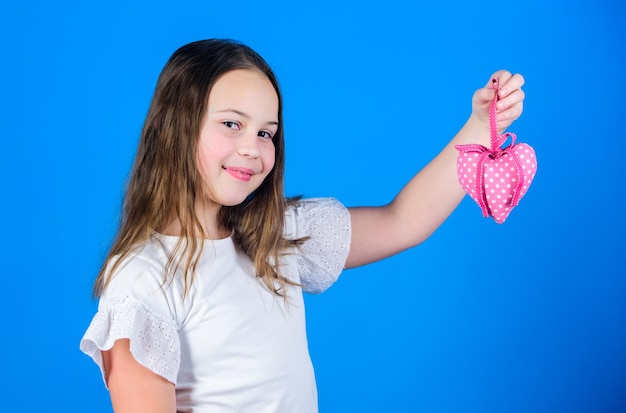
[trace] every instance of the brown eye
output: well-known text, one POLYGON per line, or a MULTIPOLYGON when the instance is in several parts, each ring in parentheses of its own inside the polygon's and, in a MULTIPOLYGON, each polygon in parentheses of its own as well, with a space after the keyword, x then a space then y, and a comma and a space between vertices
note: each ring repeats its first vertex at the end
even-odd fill
POLYGON ((228 128, 231 129, 239 129, 239 125, 237 122, 231 121, 223 121, 222 124, 228 128))

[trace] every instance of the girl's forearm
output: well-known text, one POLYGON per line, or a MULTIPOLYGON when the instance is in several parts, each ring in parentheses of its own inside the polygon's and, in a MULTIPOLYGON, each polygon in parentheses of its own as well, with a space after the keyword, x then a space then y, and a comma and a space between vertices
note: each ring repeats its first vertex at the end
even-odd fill
POLYGON ((417 245, 427 239, 445 220, 454 210, 464 197, 465 193, 459 183, 456 170, 456 161, 458 152, 453 145, 467 143, 484 143, 484 132, 476 121, 471 117, 450 143, 430 162, 408 182, 391 203, 381 207, 363 207, 350 209, 353 235, 350 254, 345 268, 355 267, 376 261, 417 245))

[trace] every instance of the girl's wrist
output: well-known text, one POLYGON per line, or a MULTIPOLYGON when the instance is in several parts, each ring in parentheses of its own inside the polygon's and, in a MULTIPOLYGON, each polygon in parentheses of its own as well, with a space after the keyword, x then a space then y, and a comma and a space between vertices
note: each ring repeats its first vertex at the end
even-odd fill
POLYGON ((491 145, 490 138, 490 132, 488 123, 481 120, 473 113, 468 119, 460 131, 455 139, 454 144, 479 144, 488 147, 491 145))

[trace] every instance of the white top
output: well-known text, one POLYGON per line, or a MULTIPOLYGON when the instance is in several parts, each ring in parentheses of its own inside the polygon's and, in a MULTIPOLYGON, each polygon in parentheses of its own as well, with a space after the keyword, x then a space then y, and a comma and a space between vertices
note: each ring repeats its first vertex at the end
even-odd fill
POLYGON ((314 199, 300 202, 286 212, 285 235, 289 238, 311 237, 302 246, 283 258, 281 265, 282 274, 302 284, 303 288, 292 286, 287 287, 288 304, 270 291, 255 275, 253 263, 234 243, 232 239, 206 240, 191 289, 184 300, 182 277, 177 276, 172 283, 162 287, 163 273, 168 255, 179 238, 156 234, 120 266, 99 302, 98 310, 80 344, 81 350, 93 358, 103 373, 101 351, 110 349, 117 339, 130 338, 130 350, 137 361, 176 385, 177 411, 198 413, 229 412, 296 412, 300 413, 317 412, 317 391, 307 343, 302 290, 315 293, 323 291, 335 281, 342 270, 349 250, 350 222, 348 211, 335 199, 314 199))

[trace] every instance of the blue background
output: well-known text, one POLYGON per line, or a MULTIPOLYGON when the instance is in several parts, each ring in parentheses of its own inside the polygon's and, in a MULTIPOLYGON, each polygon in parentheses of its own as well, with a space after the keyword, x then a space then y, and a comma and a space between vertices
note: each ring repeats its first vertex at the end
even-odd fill
POLYGON ((468 197, 446 223, 423 245, 381 262, 344 273, 338 284, 320 296, 307 296, 310 349, 317 373, 321 412, 626 412, 626 295, 624 131, 626 84, 626 13, 623 1, 477 1, 403 2, 385 1, 251 2, 73 2, 3 2, 0 8, 0 212, 5 233, 0 250, 0 313, 2 317, 0 388, 1 411, 54 412, 110 412, 108 396, 95 365, 78 350, 78 343, 97 306, 90 298, 91 285, 116 227, 123 188, 158 73, 173 50, 188 42, 213 36, 241 39, 261 53, 274 67, 284 92, 287 141, 287 194, 336 197, 347 205, 381 205, 391 200, 409 178, 435 156, 469 116, 472 91, 486 83, 492 72, 503 67, 525 75, 527 99, 524 114, 510 130, 538 151, 538 175, 525 197, 503 226, 482 218, 479 209, 468 197))

